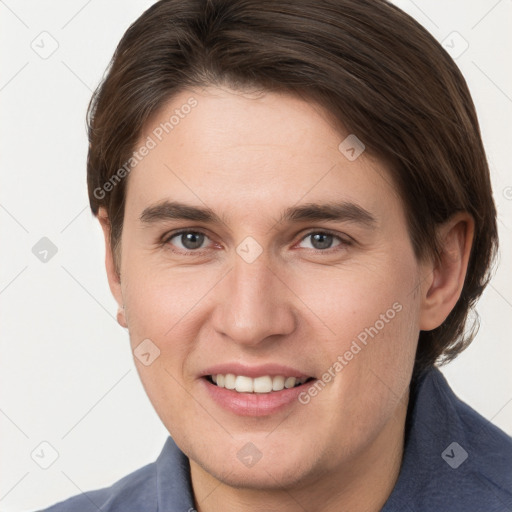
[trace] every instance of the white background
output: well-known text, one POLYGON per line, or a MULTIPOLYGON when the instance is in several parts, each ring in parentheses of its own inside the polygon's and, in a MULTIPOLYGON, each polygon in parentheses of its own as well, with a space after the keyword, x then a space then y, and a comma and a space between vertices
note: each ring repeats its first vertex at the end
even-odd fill
MULTIPOLYGON (((77 493, 107 486, 157 457, 168 435, 145 395, 133 363, 126 331, 115 322, 116 306, 108 288, 103 265, 104 249, 100 228, 88 209, 85 168, 87 144, 84 115, 91 93, 99 81, 123 32, 153 1, 89 0, 28 1, 0 0, 0 43, 4 54, 0 78, 1 123, 0 146, 2 179, 0 190, 1 253, 0 270, 0 428, 1 434, 0 511, 23 511, 41 508, 77 493), (30 456, 43 440, 49 442, 60 456, 48 469, 41 469, 30 456), (31 248, 45 235, 57 246, 58 253, 45 264, 35 257, 31 248), (30 46, 43 43, 47 50, 58 43, 58 49, 46 59, 41 58, 30 46)), ((477 308, 482 318, 480 333, 468 350, 443 370, 456 394, 511 435, 512 431, 512 378, 510 374, 512 317, 512 235, 512 175, 508 156, 511 146, 512 94, 511 40, 512 0, 402 0, 395 2, 425 26, 440 41, 447 39, 457 52, 468 42, 469 48, 456 59, 467 80, 479 114, 484 142, 488 153, 499 214, 501 264, 477 308)))

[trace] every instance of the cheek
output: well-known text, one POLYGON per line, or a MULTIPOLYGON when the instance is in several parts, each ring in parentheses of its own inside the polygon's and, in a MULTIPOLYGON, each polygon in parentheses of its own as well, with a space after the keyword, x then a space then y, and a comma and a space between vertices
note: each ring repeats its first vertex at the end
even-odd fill
POLYGON ((193 410, 194 402, 190 400, 190 395, 185 391, 183 368, 195 345, 195 336, 192 330, 199 302, 211 285, 208 280, 204 281, 193 277, 193 272, 182 272, 148 268, 142 260, 138 266, 137 258, 132 258, 129 265, 124 267, 125 287, 123 294, 125 299, 127 320, 132 351, 139 376, 148 397, 164 425, 172 432, 180 422, 181 415, 187 410, 192 417, 197 411, 193 410), (158 356, 147 367, 137 356, 138 348, 146 340, 150 340, 158 349, 158 356))
POLYGON ((315 338, 321 337, 324 345, 333 355, 344 349, 348 349, 352 340, 357 339, 363 342, 378 337, 387 339, 388 346, 403 339, 411 340, 411 335, 418 326, 417 317, 419 313, 417 296, 414 292, 418 278, 418 269, 413 254, 407 254, 398 261, 392 255, 374 259, 370 264, 357 263, 346 266, 318 268, 313 271, 304 269, 295 275, 288 274, 291 287, 306 307, 302 307, 303 315, 310 319, 308 326, 315 329, 315 338))
POLYGON ((150 268, 141 261, 139 266, 135 258, 125 269, 125 299, 127 320, 131 332, 136 333, 140 336, 151 337, 161 340, 172 338, 175 333, 182 331, 183 327, 187 325, 193 317, 206 293, 215 283, 213 273, 201 272, 191 267, 187 269, 177 270, 156 267, 150 268))
POLYGON ((364 425, 380 425, 388 418, 407 389, 413 367, 419 328, 419 299, 415 291, 419 277, 416 261, 412 254, 404 253, 399 262, 392 257, 382 259, 378 265, 352 267, 349 272, 342 270, 336 272, 332 269, 323 276, 317 274, 314 287, 305 287, 298 292, 310 309, 321 318, 323 326, 319 340, 319 331, 315 331, 315 351, 321 358, 329 391, 322 396, 331 398, 330 402, 339 405, 340 416, 334 411, 331 416, 343 424, 347 415, 360 418, 364 425), (335 375, 334 380, 327 374, 335 375))

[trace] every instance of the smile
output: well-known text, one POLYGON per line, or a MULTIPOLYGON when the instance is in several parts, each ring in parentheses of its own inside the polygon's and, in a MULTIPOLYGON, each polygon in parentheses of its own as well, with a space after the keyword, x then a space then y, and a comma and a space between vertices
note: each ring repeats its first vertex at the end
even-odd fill
POLYGON ((265 375, 253 378, 243 375, 236 375, 231 373, 223 374, 210 375, 205 378, 218 387, 223 388, 241 393, 267 393, 276 392, 297 387, 313 379, 313 377, 304 377, 298 378, 291 376, 276 375, 276 376, 265 375))

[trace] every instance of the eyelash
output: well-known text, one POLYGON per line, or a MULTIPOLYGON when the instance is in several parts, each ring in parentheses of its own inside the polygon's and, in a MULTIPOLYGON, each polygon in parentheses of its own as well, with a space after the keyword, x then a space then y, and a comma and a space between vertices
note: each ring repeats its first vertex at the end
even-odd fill
MULTIPOLYGON (((189 229, 187 230, 182 230, 166 234, 162 240, 162 245, 171 248, 170 250, 181 255, 199 255, 206 249, 184 250, 174 249, 170 241, 174 238, 184 234, 189 234, 191 233, 204 235, 207 238, 209 238, 207 234, 200 230, 195 230, 189 229)), ((314 230, 307 233, 298 241, 301 242, 310 236, 316 234, 329 235, 339 240, 340 244, 336 246, 326 249, 306 249, 318 253, 325 253, 329 254, 341 246, 345 247, 353 245, 353 240, 348 238, 344 238, 331 231, 323 229, 324 230, 314 230)))

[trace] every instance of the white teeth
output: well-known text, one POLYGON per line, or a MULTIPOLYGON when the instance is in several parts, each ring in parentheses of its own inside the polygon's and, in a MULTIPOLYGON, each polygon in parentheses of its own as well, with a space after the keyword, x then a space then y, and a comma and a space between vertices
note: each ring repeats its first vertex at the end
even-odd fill
POLYGON ((305 377, 300 378, 280 376, 261 376, 254 379, 246 376, 230 374, 219 374, 215 375, 211 375, 212 380, 218 387, 222 387, 242 393, 252 392, 257 393, 268 393, 274 391, 280 391, 285 388, 289 389, 304 383, 309 378, 305 377))
POLYGON ((284 383, 285 388, 291 388, 295 386, 296 382, 296 378, 294 377, 287 377, 284 383))
POLYGON ((273 387, 273 382, 271 377, 269 376, 261 376, 263 377, 258 377, 254 379, 253 390, 256 393, 268 393, 272 391, 273 387))
POLYGON ((283 389, 284 389, 284 387, 285 377, 281 376, 275 376, 274 378, 273 376, 272 387, 273 391, 279 391, 283 389))
POLYGON ((253 381, 254 380, 249 377, 243 376, 236 376, 235 383, 235 390, 239 392, 253 392, 253 381))
POLYGON ((234 374, 226 374, 225 377, 224 383, 224 387, 227 389, 235 389, 235 386, 236 378, 234 374))

